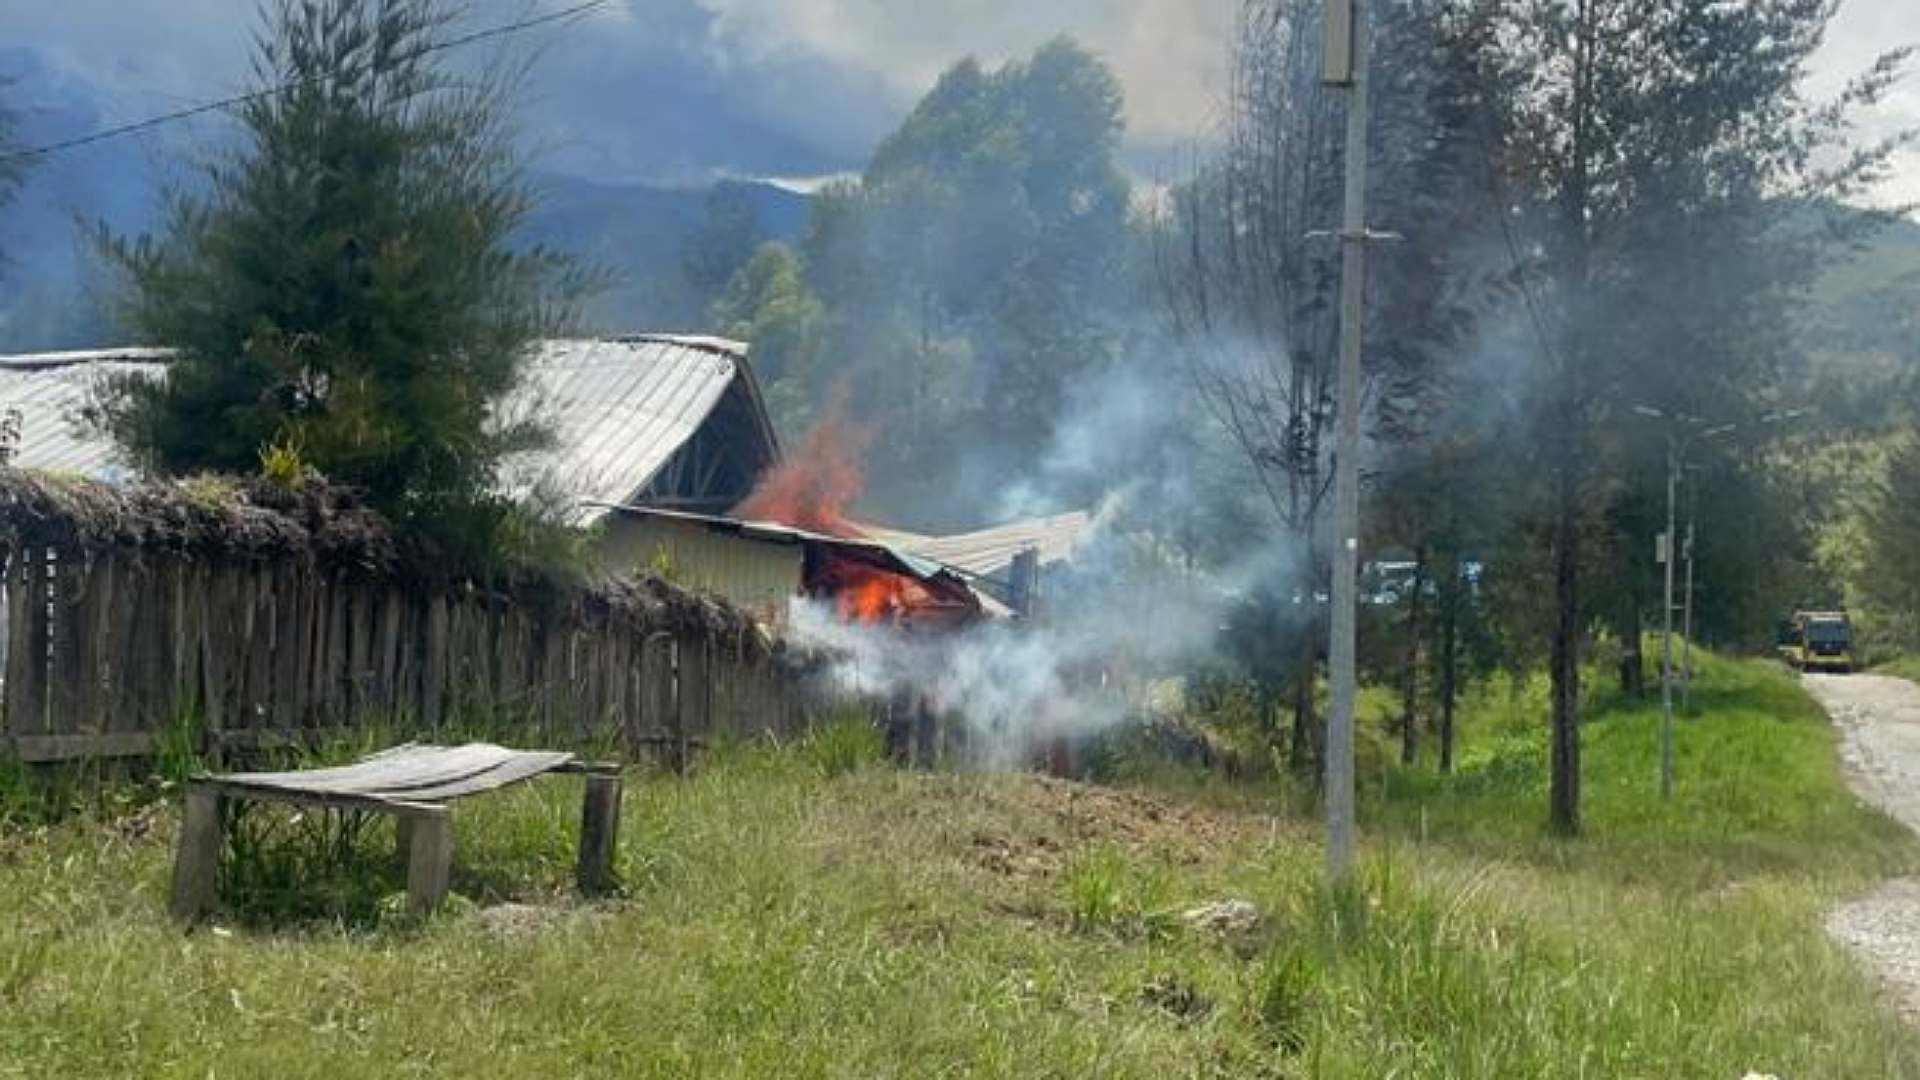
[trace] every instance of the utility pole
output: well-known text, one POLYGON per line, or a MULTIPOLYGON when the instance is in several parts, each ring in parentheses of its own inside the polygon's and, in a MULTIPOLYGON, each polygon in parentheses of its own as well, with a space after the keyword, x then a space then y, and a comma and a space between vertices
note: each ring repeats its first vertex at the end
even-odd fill
MULTIPOLYGON (((1727 435, 1735 431, 1738 425, 1731 423, 1701 429, 1706 422, 1699 418, 1646 405, 1633 405, 1634 413, 1662 422, 1666 427, 1667 451, 1667 518, 1665 531, 1660 537, 1658 551, 1664 572, 1662 655, 1662 719, 1659 738, 1660 746, 1659 786, 1662 799, 1671 798, 1673 778, 1673 650, 1674 562, 1679 557, 1676 532, 1676 510, 1677 490, 1685 452, 1695 440, 1705 440, 1727 435)), ((1687 582, 1688 601, 1687 630, 1690 634, 1691 619, 1693 512, 1690 507, 1687 544, 1689 564, 1687 582)), ((1772 423, 1775 417, 1766 417, 1761 423, 1772 423)))
POLYGON ((1697 518, 1698 486, 1695 476, 1699 466, 1686 466, 1684 479, 1688 512, 1686 533, 1682 550, 1686 568, 1683 605, 1682 642, 1683 657, 1681 665, 1682 707, 1683 714, 1690 710, 1690 695, 1693 672, 1691 662, 1692 614, 1694 591, 1696 528, 1697 518))
POLYGON ((1369 30, 1365 0, 1327 0, 1323 58, 1323 83, 1347 88, 1343 225, 1339 235, 1343 245, 1337 439, 1335 462, 1335 511, 1330 648, 1330 705, 1325 767, 1327 877, 1334 884, 1344 883, 1350 875, 1355 828, 1353 743, 1356 688, 1356 651, 1361 363, 1367 233, 1366 214, 1368 150, 1368 74, 1369 30))
POLYGON ((1673 719, 1672 680, 1673 668, 1672 632, 1674 590, 1675 532, 1675 502, 1679 465, 1679 449, 1676 436, 1669 432, 1667 462, 1667 522, 1660 551, 1664 568, 1662 691, 1662 719, 1660 733, 1660 761, 1659 782, 1661 799, 1669 799, 1672 793, 1673 773, 1673 719))

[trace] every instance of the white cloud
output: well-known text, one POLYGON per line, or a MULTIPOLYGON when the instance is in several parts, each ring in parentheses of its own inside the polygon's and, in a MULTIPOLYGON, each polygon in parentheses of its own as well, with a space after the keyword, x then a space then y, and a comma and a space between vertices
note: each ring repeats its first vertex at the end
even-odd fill
POLYGON ((1104 57, 1125 86, 1130 133, 1135 140, 1160 145, 1194 138, 1206 127, 1224 90, 1226 59, 1236 0, 759 0, 700 0, 719 16, 715 33, 750 60, 802 49, 848 66, 873 70, 907 102, 914 99, 963 54, 998 63, 1027 53, 1064 32, 1104 57))
MULTIPOLYGON (((990 63, 1018 57, 1064 31, 1098 52, 1114 67, 1125 88, 1133 149, 1183 144, 1208 130, 1224 93, 1229 42, 1238 0, 622 0, 590 23, 541 31, 537 40, 551 47, 539 82, 552 91, 555 107, 539 116, 574 144, 600 146, 608 158, 624 158, 626 141, 664 139, 687 143, 691 168, 781 170, 779 162, 704 160, 712 149, 671 123, 646 132, 579 104, 605 88, 634 82, 639 76, 620 67, 660 66, 662 50, 683 50, 686 65, 706 64, 734 95, 721 102, 722 87, 702 83, 689 101, 667 101, 671 79, 645 83, 660 108, 702 115, 721 105, 763 124, 744 136, 775 158, 804 143, 816 149, 785 169, 858 168, 863 152, 949 65, 969 52, 990 63)), ((252 0, 0 0, 0 46, 26 46, 111 92, 113 121, 155 113, 229 93, 243 82, 255 20, 252 0)), ((1846 0, 1812 69, 1810 92, 1829 93, 1886 47, 1920 38, 1917 0, 1846 0)), ((473 0, 462 5, 471 24, 490 25, 565 6, 571 0, 473 0)), ((1863 135, 1882 135, 1920 122, 1920 78, 1915 78, 1870 119, 1863 135)), ((1920 200, 1920 154, 1909 154, 1883 197, 1920 200)))
MULTIPOLYGON (((1866 69, 1885 50, 1901 45, 1920 44, 1920 6, 1913 0, 1846 0, 1829 29, 1825 44, 1812 62, 1807 91, 1817 96, 1832 96, 1851 78, 1866 69)), ((1920 127, 1920 71, 1909 75, 1877 110, 1863 117, 1862 137, 1881 138, 1907 128, 1920 127)), ((1908 151, 1895 164, 1895 172, 1877 198, 1890 203, 1920 202, 1920 152, 1908 151)))

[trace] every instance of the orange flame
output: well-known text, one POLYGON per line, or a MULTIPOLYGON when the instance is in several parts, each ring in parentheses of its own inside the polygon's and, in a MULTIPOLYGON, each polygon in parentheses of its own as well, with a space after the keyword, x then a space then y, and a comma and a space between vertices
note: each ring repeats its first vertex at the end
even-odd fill
MULTIPOLYGON (((848 395, 841 386, 831 396, 818 421, 796 449, 762 475, 751 494, 733 510, 733 517, 771 522, 853 541, 866 538, 847 518, 846 511, 865 489, 862 459, 873 437, 869 427, 847 419, 848 395)), ((806 588, 811 595, 830 598, 838 616, 846 622, 909 625, 958 621, 979 615, 978 605, 962 586, 929 586, 914 577, 842 552, 817 563, 810 558, 806 588)))
POLYGON ((895 621, 938 604, 937 599, 916 581, 899 574, 868 567, 849 566, 846 575, 850 579, 837 590, 834 597, 836 609, 842 620, 868 624, 895 621))
POLYGON ((871 430, 846 418, 847 395, 842 388, 832 395, 823 413, 798 448, 762 475, 751 494, 733 510, 733 517, 772 522, 829 535, 853 539, 862 538, 862 533, 845 518, 846 508, 862 494, 865 479, 861 459, 871 441, 871 430))

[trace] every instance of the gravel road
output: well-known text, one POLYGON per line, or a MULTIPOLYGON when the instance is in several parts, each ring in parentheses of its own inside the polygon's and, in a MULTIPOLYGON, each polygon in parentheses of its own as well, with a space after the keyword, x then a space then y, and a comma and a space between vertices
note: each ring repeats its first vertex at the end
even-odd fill
MULTIPOLYGON (((1808 690, 1830 715, 1840 733, 1840 752, 1851 788, 1863 799, 1878 806, 1910 828, 1920 832, 1920 686, 1901 678, 1867 675, 1808 675, 1803 677, 1808 690)), ((1865 897, 1835 909, 1827 918, 1828 932, 1884 977, 1909 1019, 1920 1020, 1920 877, 1890 880, 1865 897)))

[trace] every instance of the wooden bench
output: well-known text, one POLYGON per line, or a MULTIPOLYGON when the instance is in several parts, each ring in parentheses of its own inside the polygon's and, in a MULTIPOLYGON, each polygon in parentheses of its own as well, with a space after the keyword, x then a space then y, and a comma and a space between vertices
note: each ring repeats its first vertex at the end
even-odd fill
POLYGON ((227 800, 273 801, 305 806, 386 813, 396 817, 400 856, 407 867, 407 910, 421 914, 435 909, 447 894, 454 843, 447 803, 551 773, 582 773, 586 777, 577 872, 578 887, 591 896, 614 886, 613 865, 622 782, 617 766, 587 763, 566 752, 513 750, 479 743, 451 747, 407 744, 377 753, 346 766, 285 772, 206 775, 189 780, 185 818, 173 874, 170 909, 176 917, 193 922, 213 911, 217 900, 217 872, 227 800))

